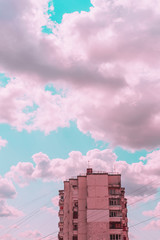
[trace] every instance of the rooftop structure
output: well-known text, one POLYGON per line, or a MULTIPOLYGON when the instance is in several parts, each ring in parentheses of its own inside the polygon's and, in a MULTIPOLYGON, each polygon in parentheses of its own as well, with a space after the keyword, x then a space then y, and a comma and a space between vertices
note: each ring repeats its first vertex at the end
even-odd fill
POLYGON ((92 168, 88 168, 86 175, 80 175, 75 178, 72 178, 67 181, 64 181, 64 190, 59 190, 59 230, 58 239, 61 240, 129 240, 128 235, 127 201, 124 195, 125 193, 125 189, 121 187, 121 175, 117 173, 93 172, 92 168))

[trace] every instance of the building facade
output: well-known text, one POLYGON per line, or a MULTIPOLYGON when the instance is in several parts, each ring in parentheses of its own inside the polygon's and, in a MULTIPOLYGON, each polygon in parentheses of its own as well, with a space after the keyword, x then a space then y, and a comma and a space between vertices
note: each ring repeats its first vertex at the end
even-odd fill
POLYGON ((64 181, 64 190, 59 190, 59 230, 58 239, 61 240, 129 240, 128 235, 127 203, 125 196, 125 189, 121 187, 121 175, 116 173, 109 173, 93 172, 91 168, 88 168, 86 175, 80 175, 76 178, 72 178, 67 181, 64 181))

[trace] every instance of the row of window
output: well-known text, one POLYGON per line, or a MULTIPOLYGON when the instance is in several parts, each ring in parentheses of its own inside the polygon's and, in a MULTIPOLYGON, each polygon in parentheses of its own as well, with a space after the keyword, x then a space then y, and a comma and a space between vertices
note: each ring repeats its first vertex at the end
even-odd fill
MULTIPOLYGON (((122 239, 120 234, 111 234, 110 236, 110 240, 121 240, 122 239)), ((72 240, 78 240, 78 235, 77 237, 76 235, 72 237, 72 240)), ((59 240, 63 240, 63 237, 60 237, 59 240)), ((123 240, 126 240, 126 238, 124 235, 123 240)))
MULTIPOLYGON (((109 212, 109 216, 112 217, 122 217, 122 212, 118 210, 110 210, 109 212)), ((78 219, 78 211, 73 211, 73 219, 78 219)), ((60 222, 63 222, 63 218, 64 217, 60 216, 60 222)))
MULTIPOLYGON (((109 204, 110 206, 121 205, 121 199, 119 198, 110 198, 109 200, 109 204)), ((77 208, 78 206, 78 201, 74 201, 73 205, 73 209, 74 207, 77 208)), ((125 202, 123 207, 126 207, 126 203, 125 202)), ((63 208, 63 206, 60 206, 61 211, 63 208)))
POLYGON ((110 229, 122 229, 122 227, 121 222, 110 222, 110 229))
POLYGON ((122 212, 118 210, 110 210, 109 212, 109 216, 112 217, 122 217, 122 212))
POLYGON ((111 234, 110 236, 110 240, 121 240, 121 235, 119 234, 111 234))
MULTIPOLYGON (((121 238, 122 240, 121 235, 117 234, 111 234, 110 236, 110 240, 121 240, 121 238)), ((126 240, 126 238, 127 237, 123 236, 123 240, 126 240)))
POLYGON ((112 199, 113 198, 109 199, 109 205, 111 206, 115 205, 113 206, 117 205, 121 205, 121 199, 118 198, 112 199))

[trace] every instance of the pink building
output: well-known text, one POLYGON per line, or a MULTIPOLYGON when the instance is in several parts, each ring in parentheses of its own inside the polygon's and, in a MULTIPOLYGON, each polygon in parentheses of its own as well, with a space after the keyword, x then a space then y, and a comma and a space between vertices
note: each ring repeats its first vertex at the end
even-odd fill
POLYGON ((64 190, 60 190, 59 193, 60 200, 59 201, 59 232, 58 236, 59 240, 128 240, 128 230, 127 223, 128 225, 127 212, 127 201, 124 195, 125 193, 125 189, 121 187, 121 175, 116 173, 109 173, 93 172, 91 168, 87 168, 87 175, 80 175, 76 178, 72 178, 64 182, 64 190))

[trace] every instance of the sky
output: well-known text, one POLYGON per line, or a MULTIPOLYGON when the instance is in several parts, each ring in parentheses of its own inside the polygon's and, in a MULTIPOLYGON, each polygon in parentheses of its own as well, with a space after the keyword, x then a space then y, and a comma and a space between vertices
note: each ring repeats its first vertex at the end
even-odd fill
POLYGON ((1 33, 0 42, 0 240, 49 240, 57 239, 58 223, 58 191, 63 188, 63 181, 80 173, 85 173, 89 162, 90 166, 96 171, 117 172, 122 174, 122 184, 126 189, 126 194, 128 201, 129 235, 131 240, 159 240, 160 232, 160 130, 160 82, 159 78, 160 44, 160 2, 156 0, 95 0, 38 0, 0 0, 0 29, 1 33))

